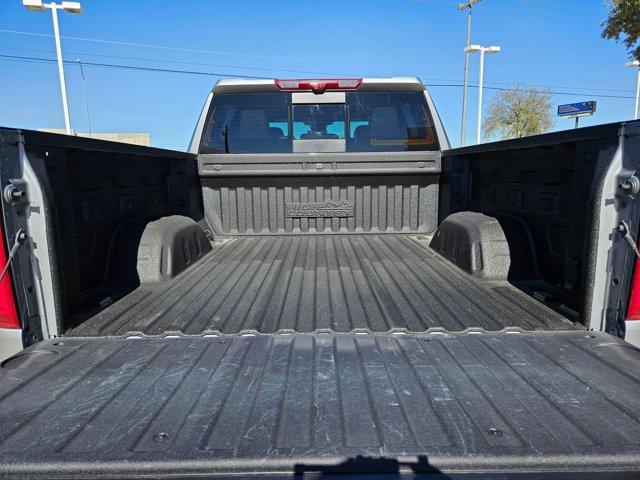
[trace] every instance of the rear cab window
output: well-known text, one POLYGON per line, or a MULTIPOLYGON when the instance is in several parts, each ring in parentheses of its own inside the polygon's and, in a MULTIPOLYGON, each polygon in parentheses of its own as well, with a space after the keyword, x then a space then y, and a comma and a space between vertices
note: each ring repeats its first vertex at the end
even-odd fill
POLYGON ((433 151, 439 148, 432 118, 423 91, 368 91, 334 91, 317 94, 310 92, 239 93, 219 93, 214 95, 201 140, 200 153, 214 154, 290 153, 303 152, 372 152, 433 151))

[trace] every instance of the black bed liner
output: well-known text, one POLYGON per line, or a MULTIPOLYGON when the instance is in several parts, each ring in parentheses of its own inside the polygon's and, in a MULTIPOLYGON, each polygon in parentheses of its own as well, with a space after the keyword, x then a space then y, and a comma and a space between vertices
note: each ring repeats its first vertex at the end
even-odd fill
POLYGON ((0 477, 66 476, 87 477, 211 473, 419 470, 513 472, 627 471, 640 469, 640 351, 605 333, 571 332, 427 334, 311 334, 129 339, 109 338, 47 340, 26 350, 0 368, 0 477))
POLYGON ((213 251, 195 266, 170 282, 153 285, 144 285, 68 333, 72 336, 108 336, 139 332, 149 335, 159 335, 174 331, 192 335, 214 330, 231 334, 249 330, 266 333, 288 330, 307 332, 326 329, 338 332, 347 332, 361 329, 376 332, 386 332, 396 329, 418 332, 439 328, 454 332, 476 327, 495 332, 507 328, 519 328, 525 330, 564 330, 576 328, 573 323, 518 290, 505 281, 487 281, 470 276, 429 249, 426 236, 382 235, 239 237, 216 243, 213 251))

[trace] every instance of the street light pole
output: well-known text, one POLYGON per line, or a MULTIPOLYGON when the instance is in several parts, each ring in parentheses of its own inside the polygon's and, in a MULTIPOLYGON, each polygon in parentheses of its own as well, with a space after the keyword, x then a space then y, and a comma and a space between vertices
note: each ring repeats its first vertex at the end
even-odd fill
POLYGON ((68 135, 72 134, 66 89, 65 77, 62 56, 60 36, 59 30, 57 10, 58 10, 58 5, 54 2, 44 6, 46 8, 50 8, 52 13, 57 60, 63 108, 66 132, 68 135))
POLYGON ((479 45, 471 45, 464 50, 468 53, 475 52, 480 52, 479 74, 478 97, 477 116, 477 120, 476 143, 479 144, 481 139, 482 117, 483 89, 484 77, 484 58, 485 54, 491 54, 501 52, 501 47, 495 46, 483 47, 479 45))
POLYGON ((640 100, 640 68, 637 69, 636 90, 635 104, 634 111, 634 119, 638 119, 638 112, 640 100))
POLYGON ((28 9, 32 11, 43 11, 46 9, 50 9, 52 13, 57 62, 61 92, 65 125, 66 133, 70 135, 72 131, 69 112, 67 96, 60 36, 58 21, 58 10, 64 10, 69 13, 82 13, 82 9, 79 2, 72 2, 62 1, 60 5, 55 2, 46 4, 39 0, 23 0, 23 5, 28 9))
MULTIPOLYGON (((467 110, 468 88, 469 64, 469 52, 465 52, 464 75, 463 98, 461 124, 461 130, 460 145, 464 146, 466 142, 466 122, 467 110)), ((482 0, 470 0, 466 3, 458 3, 458 9, 461 10, 468 9, 467 22, 467 31, 465 48, 469 47, 471 40, 472 11, 472 7, 482 0)))
POLYGON ((638 111, 640 100, 640 61, 635 60, 630 62, 626 63, 625 67, 636 68, 637 72, 636 85, 636 91, 633 118, 636 119, 638 118, 638 111))
POLYGON ((485 48, 481 48, 479 52, 480 53, 479 66, 479 80, 477 100, 478 101, 477 110, 477 125, 476 140, 476 144, 480 144, 481 136, 482 111, 483 97, 484 66, 485 48))

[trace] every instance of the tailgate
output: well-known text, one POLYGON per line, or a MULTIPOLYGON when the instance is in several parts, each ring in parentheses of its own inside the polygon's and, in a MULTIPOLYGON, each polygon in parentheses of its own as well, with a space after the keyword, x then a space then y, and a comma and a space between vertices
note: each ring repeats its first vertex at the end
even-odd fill
POLYGON ((65 476, 83 478, 95 477, 274 473, 439 471, 448 472, 609 472, 631 471, 640 468, 640 351, 609 335, 580 332, 547 333, 435 334, 313 334, 162 338, 69 338, 39 343, 5 363, 0 372, 0 475, 12 477, 65 476))

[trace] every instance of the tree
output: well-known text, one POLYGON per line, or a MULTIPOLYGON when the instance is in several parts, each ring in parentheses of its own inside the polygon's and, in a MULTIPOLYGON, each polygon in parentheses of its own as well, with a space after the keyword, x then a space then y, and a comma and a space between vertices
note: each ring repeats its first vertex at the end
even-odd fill
POLYGON ((640 39, 640 0, 611 0, 611 9, 608 18, 603 24, 602 38, 613 39, 619 42, 623 41, 629 51, 630 56, 634 59, 640 59, 640 45, 638 44, 640 39))
POLYGON ((517 86, 512 89, 501 91, 495 95, 490 103, 484 124, 485 136, 490 139, 500 139, 516 138, 548 132, 553 126, 553 119, 551 99, 551 94, 547 91, 521 88, 517 86))

